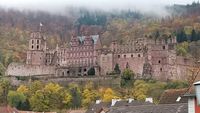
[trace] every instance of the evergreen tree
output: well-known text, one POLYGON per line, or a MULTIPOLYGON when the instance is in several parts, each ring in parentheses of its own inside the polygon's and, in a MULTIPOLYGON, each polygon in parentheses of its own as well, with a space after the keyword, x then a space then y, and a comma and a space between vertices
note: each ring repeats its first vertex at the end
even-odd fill
POLYGON ((119 69, 119 64, 116 64, 114 68, 114 72, 117 74, 120 74, 121 72, 120 67, 119 69))
POLYGON ((191 37, 191 41, 197 41, 197 35, 194 29, 192 31, 191 37))

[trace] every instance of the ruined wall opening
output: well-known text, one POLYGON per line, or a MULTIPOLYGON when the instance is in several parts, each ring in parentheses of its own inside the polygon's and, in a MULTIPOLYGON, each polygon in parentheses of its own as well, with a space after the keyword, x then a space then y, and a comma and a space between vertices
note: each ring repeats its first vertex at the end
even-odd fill
POLYGON ((120 55, 118 55, 118 58, 120 58, 120 55))
POLYGON ((166 49, 164 45, 163 48, 164 51, 166 49))

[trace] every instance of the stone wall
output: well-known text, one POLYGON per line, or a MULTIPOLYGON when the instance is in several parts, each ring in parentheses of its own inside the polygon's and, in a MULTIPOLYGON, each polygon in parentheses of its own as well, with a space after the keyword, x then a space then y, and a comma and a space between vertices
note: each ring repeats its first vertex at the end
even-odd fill
POLYGON ((55 67, 53 66, 41 65, 35 66, 37 65, 30 65, 15 63, 13 63, 9 65, 6 72, 6 75, 11 76, 29 76, 40 75, 44 75, 55 74, 55 67))

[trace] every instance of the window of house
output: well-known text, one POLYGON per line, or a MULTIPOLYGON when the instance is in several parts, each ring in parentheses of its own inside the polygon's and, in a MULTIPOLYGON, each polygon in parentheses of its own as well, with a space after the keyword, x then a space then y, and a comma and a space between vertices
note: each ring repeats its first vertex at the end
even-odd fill
POLYGON ((124 58, 126 58, 126 55, 124 55, 124 58))
POLYGON ((141 57, 140 53, 139 55, 138 53, 138 57, 141 57))
POLYGON ((118 55, 118 58, 120 58, 120 55, 118 55))
POLYGON ((163 50, 165 50, 165 46, 163 46, 163 50))
POLYGON ((32 40, 32 44, 34 44, 34 40, 32 40))
POLYGON ((34 48, 33 44, 32 46, 32 50, 34 48))
POLYGON ((161 62, 159 59, 158 63, 160 64, 161 62))
POLYGON ((162 72, 162 68, 160 68, 161 73, 162 72))
POLYGON ((67 74, 71 73, 69 72, 71 71, 67 71, 67 74))

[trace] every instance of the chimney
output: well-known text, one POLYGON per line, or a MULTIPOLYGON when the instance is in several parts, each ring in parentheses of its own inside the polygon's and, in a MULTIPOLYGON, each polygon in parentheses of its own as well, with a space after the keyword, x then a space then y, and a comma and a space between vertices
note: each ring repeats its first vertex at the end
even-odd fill
POLYGON ((101 100, 96 100, 96 104, 100 104, 101 102, 101 100))
POLYGON ((122 100, 120 99, 112 99, 111 107, 112 105, 113 107, 116 103, 117 102, 122 100))
POLYGON ((130 103, 135 100, 131 98, 129 98, 128 101, 128 103, 130 103))
POLYGON ((147 98, 146 97, 145 102, 147 102, 153 103, 153 98, 149 97, 151 98, 147 98))

